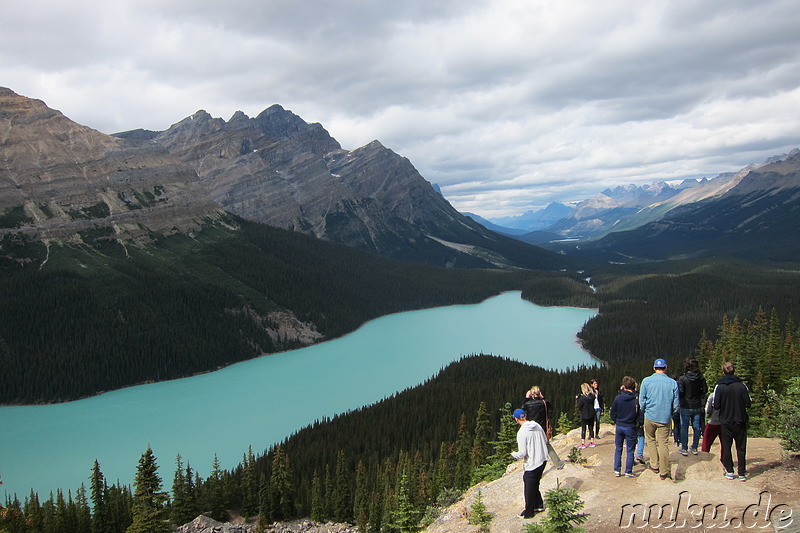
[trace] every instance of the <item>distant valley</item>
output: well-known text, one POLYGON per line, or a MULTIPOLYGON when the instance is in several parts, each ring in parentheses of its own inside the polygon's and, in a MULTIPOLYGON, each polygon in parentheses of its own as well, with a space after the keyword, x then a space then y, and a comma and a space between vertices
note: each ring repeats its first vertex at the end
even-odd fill
POLYGON ((664 182, 644 186, 628 185, 608 189, 571 207, 554 203, 539 211, 530 211, 522 215, 488 221, 472 214, 467 215, 489 228, 521 240, 564 252, 598 256, 610 261, 623 262, 686 258, 728 254, 746 259, 792 261, 800 259, 796 246, 792 246, 800 204, 800 149, 795 149, 788 153, 772 157, 760 164, 752 164, 735 173, 721 174, 711 179, 687 180, 675 185, 664 182))

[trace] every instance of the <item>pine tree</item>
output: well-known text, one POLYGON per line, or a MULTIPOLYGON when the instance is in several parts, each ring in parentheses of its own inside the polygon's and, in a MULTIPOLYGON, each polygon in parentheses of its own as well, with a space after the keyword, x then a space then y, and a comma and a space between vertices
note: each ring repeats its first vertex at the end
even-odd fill
POLYGON ((408 489, 408 473, 404 470, 399 477, 395 507, 391 514, 392 520, 392 526, 397 529, 402 533, 409 533, 417 530, 420 520, 420 512, 414 508, 411 496, 408 489))
POLYGON ((467 428, 466 417, 462 414, 460 421, 457 440, 456 455, 456 461, 454 477, 454 488, 462 490, 466 489, 470 484, 472 472, 471 453, 471 439, 467 428))
POLYGON ((241 511, 242 515, 248 518, 258 514, 259 500, 259 496, 258 477, 256 471, 256 463, 254 455, 252 451, 252 446, 249 446, 246 454, 243 458, 243 467, 241 479, 241 502, 242 500, 241 511))
POLYGON ((327 518, 324 513, 324 501, 323 484, 319 477, 318 472, 314 470, 311 489, 311 519, 317 522, 322 522, 327 518))
POLYGON ((344 450, 340 450, 338 454, 335 469, 335 491, 333 497, 333 519, 338 522, 347 522, 352 521, 352 512, 353 508, 352 499, 352 493, 348 463, 344 450))
POLYGON ((433 498, 435 499, 444 489, 453 488, 452 477, 452 460, 454 451, 451 445, 445 442, 441 442, 439 452, 433 484, 433 498))
POLYGON ((471 507, 468 517, 468 522, 473 525, 477 525, 482 533, 487 533, 491 530, 489 527, 494 514, 488 512, 482 498, 482 492, 478 490, 475 501, 471 507))
POLYGON ((293 517, 294 513, 294 490, 293 477, 288 456, 286 454, 282 446, 278 446, 276 450, 273 458, 269 489, 272 515, 272 520, 280 520, 293 517))
MULTIPOLYGON (((368 514, 369 498, 367 483, 367 477, 366 468, 363 461, 359 460, 356 466, 355 485, 353 501, 353 516, 358 520, 363 516, 365 521, 368 514)), ((365 528, 360 528, 361 531, 365 531, 365 528)))
POLYGON ((92 533, 112 533, 111 525, 109 517, 109 511, 107 507, 107 488, 104 476, 101 471, 98 461, 95 460, 90 478, 90 499, 92 503, 93 510, 91 528, 92 533))
POLYGON ((90 533, 92 524, 90 509, 86 495, 86 490, 84 484, 82 484, 77 490, 74 504, 75 506, 75 531, 79 533, 90 533))
POLYGON ((188 466, 184 469, 181 455, 179 453, 176 458, 176 468, 173 479, 172 492, 173 496, 171 510, 171 518, 174 523, 179 526, 188 523, 198 516, 198 512, 195 501, 191 474, 191 470, 188 466))
POLYGON ((172 531, 166 518, 165 505, 168 500, 168 495, 162 491, 162 481, 157 472, 158 468, 152 450, 149 446, 140 459, 134 480, 134 487, 132 516, 133 522, 127 529, 127 533, 155 533, 172 531))
POLYGON ((480 402, 476 417, 473 445, 471 450, 472 466, 474 468, 484 463, 491 452, 491 446, 490 442, 492 428, 489 419, 486 403, 480 402))

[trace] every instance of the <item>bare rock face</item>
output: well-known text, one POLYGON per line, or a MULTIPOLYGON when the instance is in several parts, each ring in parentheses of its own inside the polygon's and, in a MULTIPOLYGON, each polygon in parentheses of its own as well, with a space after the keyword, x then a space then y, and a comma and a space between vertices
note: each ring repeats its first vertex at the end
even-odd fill
POLYGON ((77 124, 38 100, 26 98, 4 88, 0 89, 0 214, 23 208, 14 227, 1 227, 0 233, 19 232, 41 239, 70 237, 88 229, 111 228, 113 235, 135 238, 153 231, 164 232, 187 231, 198 227, 203 217, 218 215, 222 211, 210 198, 194 170, 154 143, 116 138, 77 124))
POLYGON ((479 226, 467 222, 416 170, 410 162, 375 141, 354 151, 343 150, 321 125, 308 123, 280 106, 274 105, 252 119, 238 111, 228 122, 199 111, 156 136, 155 141, 195 169, 209 190, 212 198, 232 213, 247 219, 297 231, 382 253, 393 248, 413 245, 415 240, 431 234, 443 239, 454 238, 461 232, 480 232, 479 226))

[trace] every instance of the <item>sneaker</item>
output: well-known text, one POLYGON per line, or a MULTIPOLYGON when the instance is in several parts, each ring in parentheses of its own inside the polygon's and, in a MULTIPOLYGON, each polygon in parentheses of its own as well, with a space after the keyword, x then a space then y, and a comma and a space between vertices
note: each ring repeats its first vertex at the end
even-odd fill
POLYGON ((693 448, 692 447, 691 452, 693 455, 698 455, 698 451, 697 448, 693 448))
POLYGON ((688 456, 688 450, 686 449, 681 448, 679 451, 680 454, 684 456, 688 456))
POLYGON ((539 507, 541 508, 535 508, 534 511, 535 512, 537 513, 544 512, 544 507, 539 507))
POLYGON ((636 476, 632 473, 630 473, 626 472, 625 475, 626 478, 633 478, 636 476))
POLYGON ((594 448, 596 446, 595 443, 591 442, 593 443, 590 443, 589 447, 592 448, 594 448))
POLYGON ((585 449, 586 448, 585 444, 581 444, 579 448, 581 449, 585 449))
POLYGON ((645 462, 642 456, 635 458, 635 462, 644 465, 645 463, 645 462))
POLYGON ((614 471, 615 478, 616 477, 620 477, 621 475, 622 474, 618 471, 614 471))
POLYGON ((563 470, 565 466, 566 463, 562 461, 558 467, 557 465, 557 470, 563 470))
POLYGON ((724 475, 725 478, 731 480, 732 480, 736 479, 736 477, 733 473, 725 472, 724 475))
POLYGON ((744 475, 737 476, 741 482, 745 482, 747 481, 747 477, 744 475))

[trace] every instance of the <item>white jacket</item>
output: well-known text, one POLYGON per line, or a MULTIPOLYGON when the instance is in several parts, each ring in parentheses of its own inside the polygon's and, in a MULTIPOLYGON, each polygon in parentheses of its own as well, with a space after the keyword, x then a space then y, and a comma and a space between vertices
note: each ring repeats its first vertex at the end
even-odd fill
POLYGON ((524 470, 528 471, 534 470, 543 464, 547 459, 547 441, 545 433, 542 427, 534 421, 526 421, 519 429, 517 435, 518 451, 511 454, 515 459, 525 459, 524 470))

